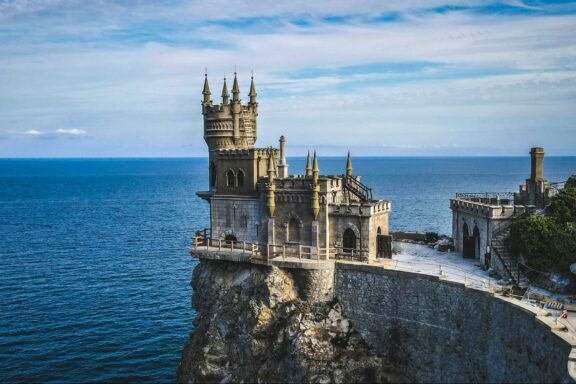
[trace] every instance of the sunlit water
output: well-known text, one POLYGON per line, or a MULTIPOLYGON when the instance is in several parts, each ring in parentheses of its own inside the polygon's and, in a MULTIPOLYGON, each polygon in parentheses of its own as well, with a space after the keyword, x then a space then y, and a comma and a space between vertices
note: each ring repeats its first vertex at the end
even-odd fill
MULTIPOLYGON (((186 252, 194 230, 208 225, 208 206, 194 194, 207 186, 207 159, 109 159, 104 160, 0 160, 0 382, 85 382, 91 381, 146 382, 173 381, 182 347, 192 329, 192 318, 190 278, 195 263, 186 252)), ((354 172, 363 175, 362 181, 371 186, 376 197, 392 200, 391 229, 450 233, 449 197, 459 191, 512 191, 529 175, 529 162, 527 158, 357 158, 353 160, 354 172)), ((546 158, 545 173, 549 180, 563 180, 576 171, 576 158, 546 158)), ((320 158, 321 173, 344 173, 345 159, 320 158)), ((302 173, 305 159, 289 159, 291 172, 302 173)))

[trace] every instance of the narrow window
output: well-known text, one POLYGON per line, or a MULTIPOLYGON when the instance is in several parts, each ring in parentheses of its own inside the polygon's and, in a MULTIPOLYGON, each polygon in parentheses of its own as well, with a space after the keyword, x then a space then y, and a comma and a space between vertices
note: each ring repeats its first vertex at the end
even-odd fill
POLYGON ((231 170, 230 169, 227 173, 227 186, 230 187, 234 187, 235 185, 235 176, 233 171, 231 170))
POLYGON ((239 187, 243 187, 244 183, 244 176, 245 176, 243 171, 241 170, 239 170, 237 176, 237 186, 239 187))

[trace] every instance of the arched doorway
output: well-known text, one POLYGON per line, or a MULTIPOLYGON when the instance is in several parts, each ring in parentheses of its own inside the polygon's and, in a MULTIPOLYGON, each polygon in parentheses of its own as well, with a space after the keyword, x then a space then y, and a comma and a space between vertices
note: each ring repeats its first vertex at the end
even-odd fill
POLYGON ((475 226, 473 232, 473 239, 472 239, 474 250, 474 257, 477 259, 481 258, 480 257, 480 234, 479 230, 477 226, 475 226))
POLYGON ((474 258, 474 243, 473 239, 469 234, 470 232, 467 223, 463 223, 462 238, 462 249, 463 257, 466 258, 474 258))
POLYGON ((356 236, 353 230, 349 228, 348 228, 344 231, 343 236, 343 248, 346 250, 356 249, 356 236))
POLYGON ((225 236, 225 240, 226 244, 232 244, 237 242, 237 240, 236 236, 232 235, 233 234, 229 234, 225 236))

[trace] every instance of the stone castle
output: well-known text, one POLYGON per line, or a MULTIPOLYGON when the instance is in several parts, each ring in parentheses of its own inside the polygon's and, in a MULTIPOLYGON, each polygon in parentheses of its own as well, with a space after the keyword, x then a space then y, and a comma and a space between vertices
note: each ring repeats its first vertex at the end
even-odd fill
POLYGON ((391 253, 391 238, 388 234, 388 216, 391 205, 389 201, 373 199, 371 189, 361 183, 359 176, 353 175, 351 158, 349 153, 344 175, 320 175, 319 160, 315 151, 312 161, 308 152, 305 175, 289 175, 284 136, 280 137, 279 148, 256 148, 258 107, 257 96, 253 77, 248 95, 248 103, 242 104, 238 82, 235 72, 231 100, 225 78, 223 86, 221 103, 215 104, 212 99, 207 74, 204 82, 202 108, 204 120, 204 136, 209 152, 209 189, 197 194, 210 204, 210 229, 203 234, 211 244, 222 243, 226 246, 235 248, 251 246, 257 254, 273 257, 278 255, 314 259, 347 257, 368 261, 378 257, 389 257, 391 253))

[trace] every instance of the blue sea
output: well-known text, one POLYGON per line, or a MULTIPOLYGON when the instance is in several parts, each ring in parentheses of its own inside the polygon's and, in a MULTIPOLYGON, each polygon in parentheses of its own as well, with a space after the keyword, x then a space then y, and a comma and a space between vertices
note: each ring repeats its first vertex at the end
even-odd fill
MULTIPOLYGON (((195 196, 195 192, 207 188, 207 159, 106 159, 0 160, 0 382, 173 382, 181 350, 193 327, 190 280, 195 263, 187 253, 193 231, 208 225, 208 205, 195 196)), ((353 158, 354 173, 363 175, 362 181, 371 186, 376 197, 392 200, 391 230, 451 232, 449 198, 457 192, 512 191, 529 176, 529 157, 508 158, 353 158)), ((576 157, 546 157, 545 176, 551 181, 562 181, 576 171, 576 157)), ((345 158, 319 158, 321 173, 344 174, 345 158)), ((291 173, 303 173, 305 158, 289 159, 291 173)))

